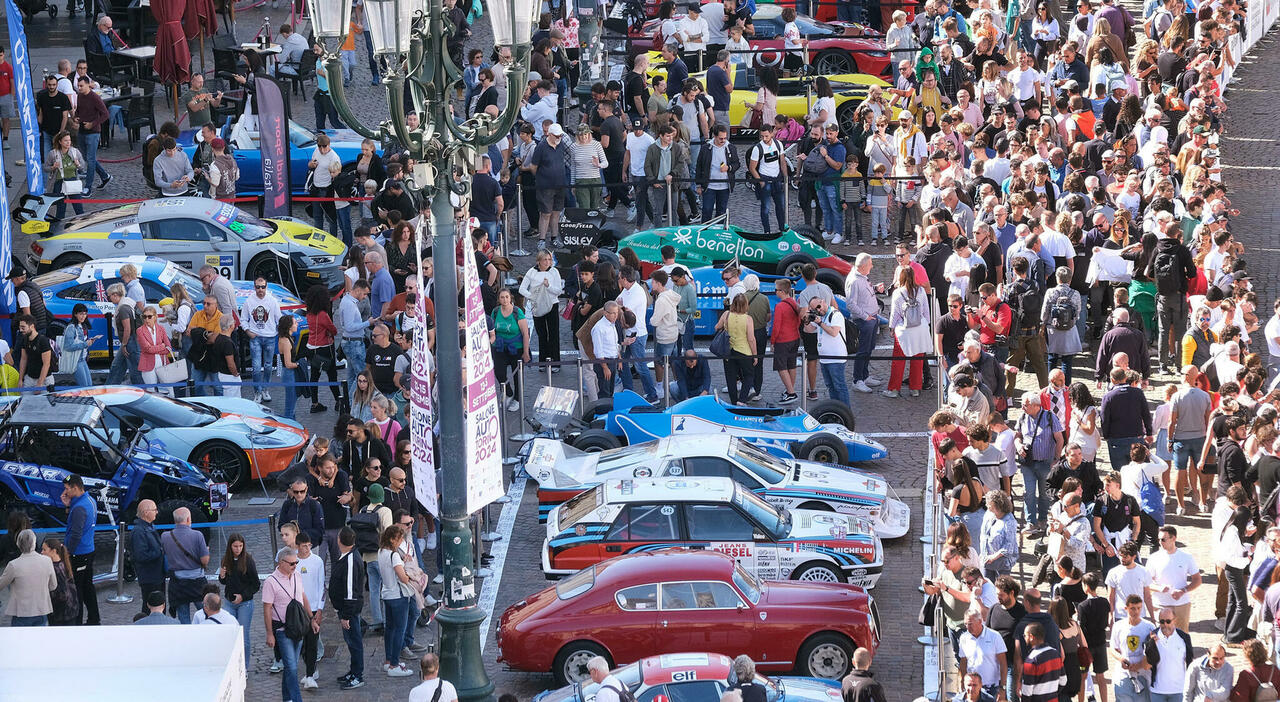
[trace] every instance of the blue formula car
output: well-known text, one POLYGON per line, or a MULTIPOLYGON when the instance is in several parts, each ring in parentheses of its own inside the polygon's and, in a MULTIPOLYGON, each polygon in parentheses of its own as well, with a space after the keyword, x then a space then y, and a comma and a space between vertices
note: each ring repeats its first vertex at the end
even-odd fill
POLYGON ((35 526, 48 527, 65 525, 67 508, 62 504, 63 478, 77 473, 98 505, 98 523, 132 523, 139 501, 152 498, 160 509, 159 522, 171 524, 173 511, 181 507, 189 508, 195 522, 215 521, 219 515, 213 506, 215 486, 187 462, 167 454, 147 442, 143 431, 136 431, 126 438, 116 439, 107 431, 102 404, 92 397, 67 397, 52 395, 27 395, 6 406, 0 416, 0 511, 20 510, 28 514, 35 526))
MULTIPOLYGON (((89 310, 90 335, 101 336, 90 348, 90 358, 102 358, 108 355, 108 325, 105 316, 116 308, 106 297, 106 289, 113 283, 122 282, 118 270, 127 263, 133 263, 139 270, 140 282, 146 294, 146 303, 160 308, 171 302, 170 286, 175 283, 182 283, 198 308, 203 306, 202 282, 190 271, 162 258, 141 256, 96 259, 39 275, 33 279, 41 292, 48 310, 54 319, 48 335, 55 339, 61 336, 76 304, 83 303, 89 310)), ((269 283, 269 290, 280 302, 282 311, 294 314, 298 320, 300 337, 305 338, 306 330, 305 304, 281 285, 269 283)), ((232 281, 239 307, 253 292, 253 281, 232 281)), ((118 345, 118 341, 112 341, 111 346, 118 345)))
POLYGON ((854 431, 854 415, 849 406, 833 399, 810 403, 808 411, 796 408, 740 406, 730 405, 712 396, 695 397, 676 404, 665 410, 648 403, 637 393, 625 390, 614 394, 613 399, 601 399, 585 409, 584 420, 590 427, 566 441, 575 448, 586 451, 599 451, 680 434, 729 434, 742 437, 775 456, 834 464, 847 464, 884 458, 889 454, 886 447, 854 431))

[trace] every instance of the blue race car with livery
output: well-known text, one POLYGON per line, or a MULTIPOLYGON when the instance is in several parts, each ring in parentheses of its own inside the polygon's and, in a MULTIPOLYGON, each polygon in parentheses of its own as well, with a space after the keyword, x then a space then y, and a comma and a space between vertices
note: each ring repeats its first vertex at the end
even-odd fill
POLYGON ((92 397, 69 397, 50 395, 26 395, 5 407, 0 417, 0 512, 25 511, 37 527, 61 526, 66 523, 67 511, 61 499, 64 478, 72 474, 79 475, 98 506, 98 523, 132 523, 140 500, 152 499, 160 509, 159 523, 172 523, 172 512, 181 507, 189 508, 196 523, 215 521, 219 517, 214 505, 221 502, 222 490, 185 461, 162 452, 158 446, 147 444, 145 426, 136 426, 113 437, 106 427, 103 405, 92 397))
MULTIPOLYGON (((146 304, 159 308, 171 303, 170 286, 176 282, 182 283, 198 308, 203 306, 202 282, 192 272, 163 258, 147 256, 128 256, 95 259, 36 276, 33 280, 41 292, 48 310, 53 319, 49 332, 51 338, 60 338, 76 304, 84 303, 89 311, 90 336, 101 336, 90 347, 89 358, 106 357, 110 347, 106 314, 114 312, 116 306, 107 300, 106 289, 113 283, 122 282, 119 272, 123 264, 132 263, 139 269, 139 281, 146 295, 146 304)), ((268 283, 268 290, 279 300, 282 312, 293 314, 298 320, 300 337, 305 338, 307 326, 304 303, 280 284, 268 283)), ((253 281, 231 281, 239 308, 253 292, 253 281)), ((112 341, 111 346, 117 346, 119 341, 112 341)))
POLYGON ((884 458, 889 454, 886 447, 854 431, 855 419, 849 406, 833 399, 810 403, 808 411, 798 408, 735 406, 711 396, 693 397, 665 409, 649 404, 638 393, 624 390, 609 398, 599 400, 585 408, 583 420, 591 427, 568 439, 572 447, 586 451, 600 451, 682 434, 726 434, 738 436, 776 456, 833 464, 846 464, 884 458))

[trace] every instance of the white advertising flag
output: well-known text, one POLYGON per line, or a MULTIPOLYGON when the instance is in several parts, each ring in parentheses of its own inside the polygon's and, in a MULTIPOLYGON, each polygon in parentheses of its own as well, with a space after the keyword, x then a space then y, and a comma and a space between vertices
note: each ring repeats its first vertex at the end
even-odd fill
POLYGON ((465 428, 467 475, 467 513, 471 514, 483 508, 504 494, 499 415, 500 408, 488 329, 473 248, 469 236, 463 236, 463 272, 465 297, 466 373, 466 413, 465 428))
MULTIPOLYGON (((426 324, 425 288, 421 275, 418 276, 418 287, 417 314, 420 325, 415 331, 413 342, 411 365, 410 430, 415 493, 418 500, 430 514, 439 518, 439 505, 434 458, 433 435, 434 420, 431 401, 430 375, 432 368, 426 324)), ((421 252, 419 251, 419 270, 422 270, 421 252)))

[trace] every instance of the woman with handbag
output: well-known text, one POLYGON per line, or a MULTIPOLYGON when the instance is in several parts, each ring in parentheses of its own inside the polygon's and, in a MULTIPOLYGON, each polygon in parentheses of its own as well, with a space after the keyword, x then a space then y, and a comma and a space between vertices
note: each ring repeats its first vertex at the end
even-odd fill
MULTIPOLYGON (((559 313, 558 300, 560 295, 564 293, 565 284, 558 270, 554 266, 550 251, 538 251, 535 267, 526 272, 520 284, 519 292, 528 304, 528 312, 533 318, 539 344, 539 361, 560 361, 559 313)), ((552 372, 559 372, 559 366, 553 366, 552 372)))
POLYGON ((66 327, 61 342, 61 354, 59 358, 59 373, 72 373, 74 385, 81 387, 87 387, 93 385, 87 361, 87 352, 90 347, 101 335, 88 336, 90 326, 87 320, 88 312, 86 305, 78 302, 73 308, 72 320, 66 327))
POLYGON ((777 115, 777 97, 780 90, 778 76, 775 69, 767 67, 761 67, 758 72, 760 86, 754 101, 742 101, 748 110, 740 126, 752 129, 759 129, 762 124, 773 124, 777 115))
MULTIPOLYGON (((86 166, 85 160, 81 152, 72 145, 72 134, 64 129, 53 138, 53 146, 46 157, 44 167, 54 182, 49 193, 78 197, 83 193, 84 185, 79 174, 86 166)), ((66 199, 56 204, 55 215, 59 220, 65 216, 66 199)), ((83 206, 73 199, 72 206, 76 214, 83 214, 83 206)))
MULTIPOLYGON (((306 294, 306 312, 309 332, 306 343, 306 354, 309 359, 310 372, 309 381, 314 384, 318 382, 322 371, 326 372, 335 406, 341 402, 337 382, 336 358, 334 341, 337 331, 331 315, 331 301, 325 285, 313 285, 306 294)), ((313 385, 310 390, 312 398, 311 413, 324 412, 326 407, 319 403, 319 386, 313 385)))
POLYGON ((382 581, 381 598, 385 614, 384 637, 384 659, 383 670, 389 677, 406 677, 412 675, 413 671, 401 664, 399 656, 408 626, 411 609, 409 602, 414 593, 405 569, 405 559, 399 550, 405 539, 405 531, 398 525, 387 526, 380 536, 377 562, 382 581))
POLYGON ((1065 684, 1059 687, 1058 700, 1065 702, 1077 697, 1079 702, 1084 702, 1085 692, 1082 682, 1082 667, 1079 654, 1079 649, 1089 650, 1083 642, 1080 625, 1073 618, 1070 603, 1061 596, 1051 601, 1048 607, 1048 612, 1059 629, 1063 656, 1062 665, 1065 676, 1065 684))
POLYGON ((296 344, 295 337, 298 325, 295 315, 282 315, 277 324, 277 342, 281 363, 281 380, 285 387, 285 406, 282 416, 291 419, 295 419, 295 410, 297 398, 297 388, 298 376, 301 369, 296 357, 296 344))
MULTIPOLYGON (((172 361, 172 349, 168 334, 157 322, 159 314, 154 306, 148 306, 142 311, 143 323, 136 333, 141 354, 138 363, 144 384, 152 385, 162 382, 158 375, 158 370, 172 361)), ((160 393, 172 396, 172 388, 161 388, 160 393)))

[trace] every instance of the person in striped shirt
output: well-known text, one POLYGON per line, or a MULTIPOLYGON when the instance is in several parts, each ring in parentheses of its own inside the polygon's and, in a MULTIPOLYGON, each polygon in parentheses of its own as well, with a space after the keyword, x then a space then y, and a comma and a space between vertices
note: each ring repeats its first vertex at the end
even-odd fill
POLYGON ((1052 702, 1058 699, 1059 688, 1064 685, 1066 680, 1061 653, 1058 649, 1045 645, 1045 631, 1039 623, 1033 622, 1027 626, 1024 634, 1030 653, 1023 659, 1020 693, 1020 702, 1052 702))

